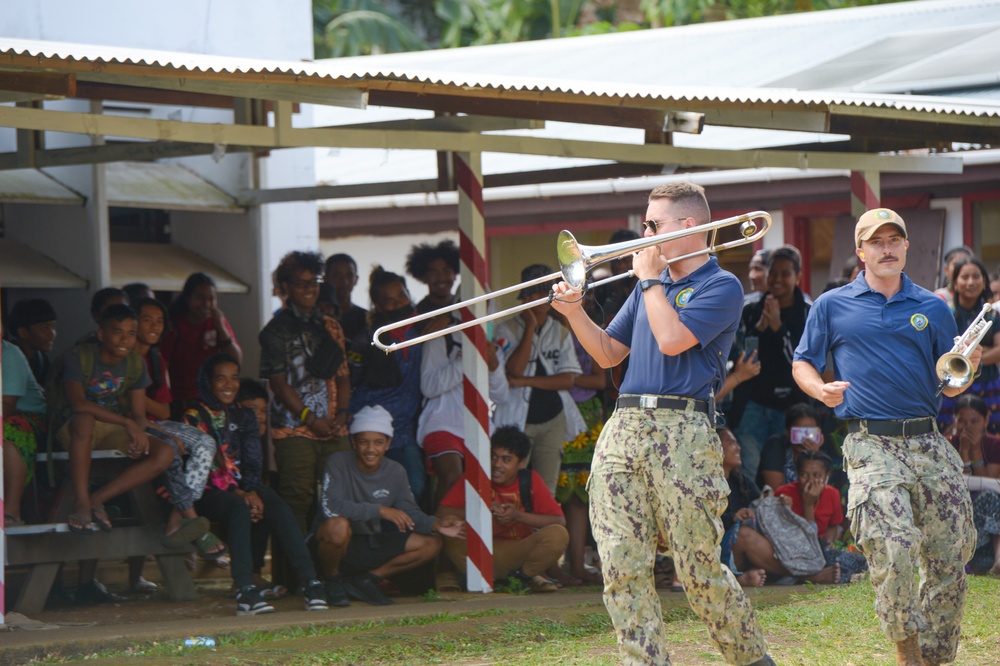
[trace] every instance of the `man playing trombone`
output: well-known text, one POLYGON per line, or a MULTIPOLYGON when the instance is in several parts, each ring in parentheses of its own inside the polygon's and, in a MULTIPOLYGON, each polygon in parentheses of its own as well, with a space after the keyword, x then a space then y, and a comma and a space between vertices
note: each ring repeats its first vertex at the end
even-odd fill
MULTIPOLYGON (((905 221, 891 209, 877 208, 862 215, 855 226, 856 254, 866 267, 852 283, 822 295, 814 302, 793 361, 793 377, 806 393, 835 409, 837 417, 848 421, 850 432, 842 446, 850 483, 848 511, 856 541, 867 558, 876 595, 876 610, 883 633, 896 644, 898 665, 944 664, 955 659, 967 587, 964 565, 973 555, 976 540, 969 494, 963 481, 961 459, 934 426, 939 406, 939 383, 944 384, 935 369, 938 358, 950 351, 957 331, 954 318, 941 298, 915 284, 903 273, 908 245, 905 221), (828 353, 832 353, 836 381, 826 382, 819 374, 826 369, 828 353), (919 588, 914 572, 919 563, 919 588)), ((971 340, 966 350, 969 383, 981 359, 981 349, 971 340)), ((966 386, 947 384, 945 395, 958 395, 966 386)))
POLYGON ((620 654, 626 664, 669 664, 660 606, 652 573, 658 543, 668 548, 691 605, 707 626, 712 640, 729 664, 772 666, 760 624, 734 575, 720 562, 721 519, 729 490, 722 468, 722 448, 715 430, 713 396, 725 377, 725 364, 742 309, 743 291, 738 278, 721 269, 707 248, 706 233, 694 231, 711 220, 703 188, 691 183, 675 183, 655 188, 649 196, 644 237, 665 235, 665 242, 637 251, 632 266, 639 283, 606 331, 597 326, 582 309, 582 300, 565 281, 555 285, 553 307, 564 314, 584 347, 603 368, 616 366, 631 354, 630 368, 622 383, 616 409, 604 428, 596 447, 588 488, 593 531, 600 553, 605 584, 604 600, 616 630, 620 654))

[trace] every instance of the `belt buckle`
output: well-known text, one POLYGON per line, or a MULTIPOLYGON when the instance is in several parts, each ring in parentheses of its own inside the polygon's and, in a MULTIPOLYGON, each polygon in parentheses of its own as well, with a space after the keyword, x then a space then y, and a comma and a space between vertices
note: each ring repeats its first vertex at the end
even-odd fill
POLYGON ((640 407, 646 409, 656 409, 658 405, 658 397, 650 395, 639 395, 639 401, 640 407))

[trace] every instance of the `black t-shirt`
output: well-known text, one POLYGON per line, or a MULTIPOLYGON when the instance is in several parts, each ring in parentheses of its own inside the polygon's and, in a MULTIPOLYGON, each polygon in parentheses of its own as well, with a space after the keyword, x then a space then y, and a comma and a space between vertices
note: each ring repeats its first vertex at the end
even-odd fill
POLYGON ((741 509, 748 508, 753 501, 760 497, 760 491, 750 478, 739 468, 735 468, 727 478, 731 491, 729 496, 726 509, 721 518, 725 529, 728 530, 735 522, 734 516, 741 509))

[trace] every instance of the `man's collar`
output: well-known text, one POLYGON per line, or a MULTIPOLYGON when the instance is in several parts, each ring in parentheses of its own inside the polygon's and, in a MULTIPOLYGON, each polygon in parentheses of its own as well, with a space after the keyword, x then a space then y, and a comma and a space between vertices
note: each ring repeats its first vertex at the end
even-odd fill
POLYGON ((675 281, 670 277, 669 270, 669 266, 661 275, 661 282, 665 275, 667 284, 679 284, 688 281, 696 281, 703 278, 719 269, 717 257, 710 256, 704 264, 685 276, 675 281))
MULTIPOLYGON (((852 291, 852 295, 856 297, 868 293, 881 293, 869 286, 866 279, 866 270, 860 272, 853 282, 848 286, 852 291)), ((901 283, 899 291, 892 298, 900 297, 915 300, 919 300, 916 286, 904 272, 900 274, 901 279, 901 283)))

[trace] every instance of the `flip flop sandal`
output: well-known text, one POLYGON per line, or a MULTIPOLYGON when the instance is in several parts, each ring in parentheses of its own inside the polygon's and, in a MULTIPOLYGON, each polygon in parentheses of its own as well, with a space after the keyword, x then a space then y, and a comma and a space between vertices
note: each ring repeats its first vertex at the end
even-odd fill
POLYGON ((166 547, 171 548, 181 548, 197 539, 210 530, 210 521, 206 518, 201 516, 197 516, 192 518, 185 518, 181 520, 180 525, 177 530, 169 534, 164 535, 160 542, 166 547))
POLYGON ((93 534, 96 528, 87 515, 83 514, 69 514, 67 517, 67 525, 70 532, 78 534, 93 534))
POLYGON ((211 561, 216 561, 228 552, 225 543, 223 542, 210 531, 207 531, 193 542, 198 551, 204 559, 211 561), (219 546, 223 547, 219 550, 213 550, 219 546))
POLYGON ((105 532, 112 532, 113 527, 109 517, 104 507, 100 505, 98 506, 92 507, 91 516, 94 524, 101 530, 105 532))
POLYGON ((12 527, 21 526, 25 525, 25 521, 21 518, 17 518, 8 514, 4 514, 4 527, 12 527))

